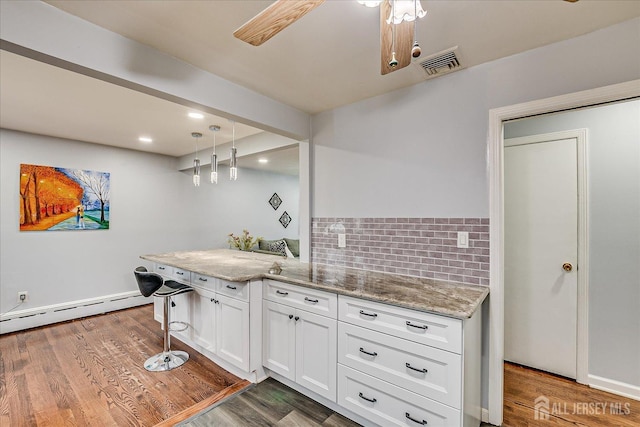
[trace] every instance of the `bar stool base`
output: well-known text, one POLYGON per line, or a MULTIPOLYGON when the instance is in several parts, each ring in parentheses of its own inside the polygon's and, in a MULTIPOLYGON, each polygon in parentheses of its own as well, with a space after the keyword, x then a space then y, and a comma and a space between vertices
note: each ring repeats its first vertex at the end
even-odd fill
POLYGON ((153 356, 146 360, 144 364, 145 369, 149 371, 156 372, 168 371, 183 365, 189 358, 188 352, 180 351, 168 351, 153 356))

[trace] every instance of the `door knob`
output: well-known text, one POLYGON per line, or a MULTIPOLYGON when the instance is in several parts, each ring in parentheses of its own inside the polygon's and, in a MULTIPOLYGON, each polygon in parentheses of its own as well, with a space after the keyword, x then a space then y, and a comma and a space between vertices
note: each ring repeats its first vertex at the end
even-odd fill
POLYGON ((567 272, 571 272, 573 268, 572 264, 570 263, 564 263, 562 266, 563 270, 567 272))

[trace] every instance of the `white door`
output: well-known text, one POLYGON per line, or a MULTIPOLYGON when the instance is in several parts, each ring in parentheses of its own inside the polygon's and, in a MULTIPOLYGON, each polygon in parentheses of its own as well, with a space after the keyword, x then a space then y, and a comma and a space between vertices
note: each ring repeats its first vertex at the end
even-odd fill
POLYGON ((263 366, 291 380, 295 382, 295 322, 294 317, 296 309, 265 300, 263 303, 263 366))
POLYGON ((505 360, 576 379, 577 313, 577 283, 578 177, 577 139, 546 140, 542 137, 536 141, 530 137, 505 141, 504 159, 505 241, 504 253, 505 259, 505 360))
POLYGON ((249 346, 250 342, 249 331, 249 303, 224 296, 218 293, 216 295, 217 301, 219 301, 216 314, 216 322, 217 352, 220 357, 246 371, 249 371, 249 346))
POLYGON ((300 310, 296 310, 296 349, 296 382, 305 387, 332 401, 336 401, 337 349, 337 320, 300 310))

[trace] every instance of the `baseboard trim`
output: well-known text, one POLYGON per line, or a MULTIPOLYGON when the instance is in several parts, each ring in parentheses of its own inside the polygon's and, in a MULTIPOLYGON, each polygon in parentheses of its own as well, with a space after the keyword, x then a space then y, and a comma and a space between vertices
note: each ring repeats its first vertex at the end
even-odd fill
POLYGON ((0 334, 13 332, 80 318, 147 304, 153 301, 142 296, 138 290, 121 293, 51 305, 15 311, 0 315, 0 334))
POLYGON ((618 381, 605 378, 593 375, 589 375, 589 386, 596 389, 607 392, 624 397, 640 401, 640 387, 618 381))
POLYGON ((489 423, 489 414, 488 409, 482 408, 481 413, 481 421, 484 423, 489 423))

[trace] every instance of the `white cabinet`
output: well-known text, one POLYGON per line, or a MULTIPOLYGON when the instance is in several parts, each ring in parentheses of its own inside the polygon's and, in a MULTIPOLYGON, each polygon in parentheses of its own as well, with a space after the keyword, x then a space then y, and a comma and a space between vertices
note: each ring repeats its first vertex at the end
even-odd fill
POLYGON ((193 341, 209 352, 216 354, 217 350, 216 323, 216 303, 215 292, 207 291, 199 288, 195 293, 192 303, 192 337, 193 341))
POLYGON ((216 324, 217 354, 222 358, 245 371, 249 371, 249 357, 250 347, 249 334, 250 330, 249 325, 249 303, 231 298, 217 293, 216 324))
MULTIPOLYGON (((173 296, 170 306, 170 321, 179 321, 190 325, 186 330, 173 333, 188 344, 195 343, 205 354, 214 355, 246 372, 250 371, 250 335, 249 286, 248 282, 231 282, 169 266, 157 264, 154 270, 167 279, 179 281, 193 287, 195 291, 173 296)), ((154 298, 154 318, 161 322, 163 317, 163 298, 154 298)), ((182 325, 174 325, 177 329, 182 325)))
POLYGON ((471 319, 463 320, 358 299, 340 295, 338 301, 338 404, 379 425, 479 426, 480 422, 480 314, 476 313, 471 319))
MULTIPOLYGON (((326 313, 327 299, 336 299, 335 295, 291 285, 282 286, 274 281, 273 293, 266 292, 263 304, 263 366, 332 401, 336 401, 337 347, 337 321, 335 317, 325 316, 299 308, 309 303, 317 311, 326 313), (316 308, 313 301, 325 301, 316 308), (277 294, 277 290, 288 295, 277 294), (268 298, 278 299, 277 303, 268 298), (290 299, 285 298, 292 295, 290 299)), ((332 307, 336 307, 336 300, 329 303, 332 307)))

